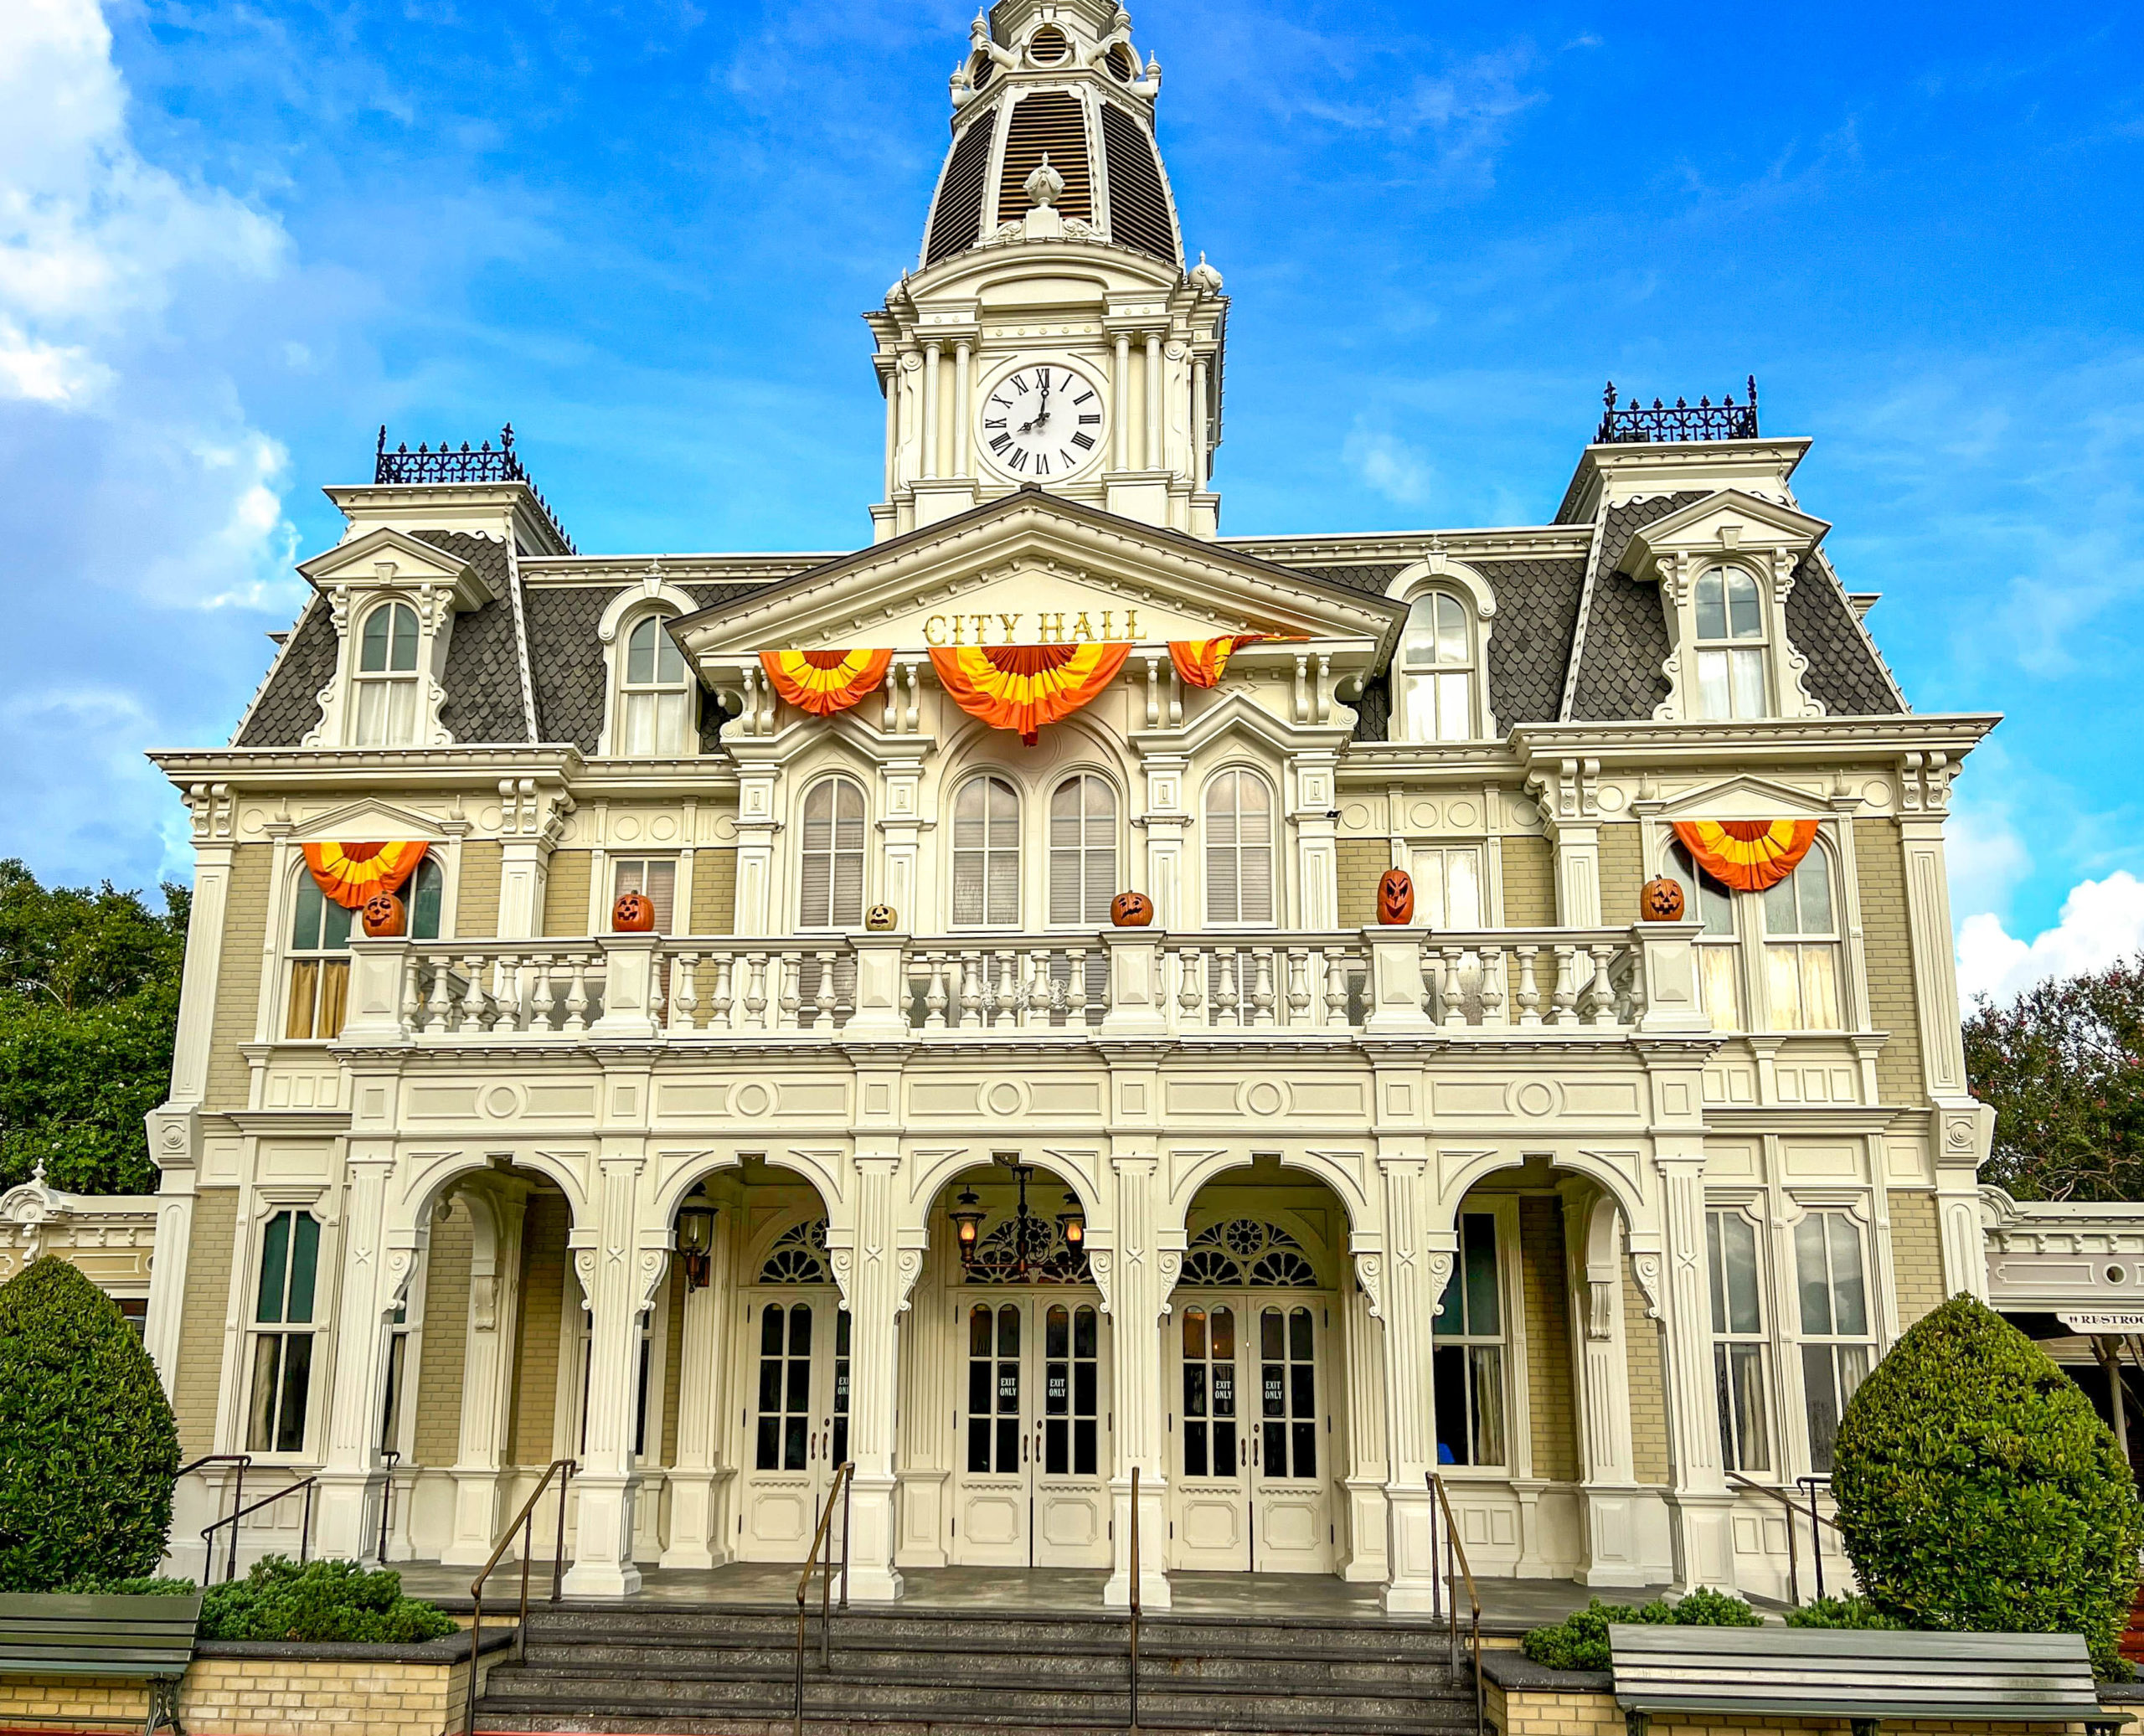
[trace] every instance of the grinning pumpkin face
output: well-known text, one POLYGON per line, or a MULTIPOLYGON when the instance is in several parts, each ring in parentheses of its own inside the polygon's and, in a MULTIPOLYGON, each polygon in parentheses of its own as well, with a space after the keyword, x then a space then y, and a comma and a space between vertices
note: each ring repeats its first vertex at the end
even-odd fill
POLYGON ((360 911, 364 932, 368 938, 391 938, 403 935, 405 925, 405 912, 402 900, 392 893, 381 891, 375 893, 366 900, 360 911))
POLYGON ((1395 868, 1388 869, 1380 879, 1378 892, 1377 914, 1379 924, 1388 925, 1404 925, 1413 923, 1415 909, 1415 893, 1410 876, 1406 871, 1395 868))
POLYGON ((876 933, 889 932, 896 926, 897 914, 892 906, 883 904, 873 905, 866 914, 865 926, 868 931, 876 933))
POLYGON ((655 914, 652 901, 638 891, 627 891, 619 895, 614 905, 612 926, 614 933, 651 933, 654 928, 655 914))
POLYGON ((1647 881, 1641 889, 1641 912, 1645 920, 1657 922, 1670 922, 1682 920, 1685 909, 1685 894, 1680 883, 1672 878, 1662 876, 1647 881))
POLYGON ((1150 899, 1142 892, 1126 891, 1116 895, 1111 903, 1111 914, 1113 925, 1121 928, 1142 928, 1152 925, 1155 909, 1150 899))

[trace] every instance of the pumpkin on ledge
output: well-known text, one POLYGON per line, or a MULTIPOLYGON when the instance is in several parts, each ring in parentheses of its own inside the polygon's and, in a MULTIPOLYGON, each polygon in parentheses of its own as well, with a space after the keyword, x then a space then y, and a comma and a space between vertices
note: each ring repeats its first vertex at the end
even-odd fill
POLYGON ((1686 905, 1685 890, 1678 881, 1667 876, 1659 876, 1645 882, 1640 891, 1640 909, 1643 920, 1649 922, 1672 922, 1683 920, 1686 905))
POLYGON ((1121 928, 1143 928, 1151 925, 1154 916, 1154 907, 1150 898, 1142 892, 1128 890, 1117 894, 1112 900, 1110 909, 1112 925, 1121 928))
POLYGON ((1378 890, 1377 913, 1379 924, 1384 925, 1408 925, 1413 922, 1415 913, 1415 891, 1410 873, 1395 867, 1388 869, 1380 879, 1378 890))
POLYGON ((651 899, 639 891, 626 891, 620 894, 615 902, 612 915, 612 929, 615 933, 652 933, 655 925, 655 910, 651 899))
POLYGON ((374 893, 361 907, 360 914, 364 933, 368 938, 396 938, 405 933, 406 914, 404 902, 393 893, 383 890, 374 893))

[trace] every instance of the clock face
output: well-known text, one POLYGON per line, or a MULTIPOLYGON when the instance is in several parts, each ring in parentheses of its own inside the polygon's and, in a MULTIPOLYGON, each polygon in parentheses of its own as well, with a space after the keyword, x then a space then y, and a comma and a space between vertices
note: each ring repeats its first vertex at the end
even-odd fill
POLYGON ((993 466, 1019 479, 1046 482, 1064 477, 1084 467, 1102 451, 1105 426, 1105 399, 1100 389, 1080 371, 1061 364, 1038 363, 1018 368, 997 383, 979 410, 978 440, 993 466))

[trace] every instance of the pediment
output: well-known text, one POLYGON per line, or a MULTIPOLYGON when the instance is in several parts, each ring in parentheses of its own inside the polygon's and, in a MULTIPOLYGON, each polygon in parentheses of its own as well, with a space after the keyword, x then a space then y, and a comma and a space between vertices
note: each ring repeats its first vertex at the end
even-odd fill
POLYGON ((1746 775, 1740 775, 1685 791, 1660 802, 1655 811, 1662 821, 1789 819, 1831 819, 1838 811, 1829 800, 1812 791, 1776 780, 1746 775))
POLYGON ((322 593, 339 588, 405 590, 428 586, 451 588, 456 609, 472 610, 493 600, 490 585, 470 563, 455 557, 446 550, 393 528, 381 527, 353 538, 297 566, 298 572, 322 593))
POLYGON ((1150 643, 1252 631, 1317 642, 1338 667, 1368 663, 1389 652, 1404 616, 1404 605, 1340 588, 1258 559, 1035 491, 1028 490, 678 621, 673 633, 709 675, 778 649, 889 648, 911 655, 960 643, 1025 644, 1091 638, 1150 643))
POLYGON ((1634 531, 1618 564, 1618 570, 1635 577, 1657 576, 1659 561, 1671 555, 1715 556, 1736 553, 1767 554, 1776 550, 1799 555, 1816 547, 1832 528, 1828 523, 1788 506, 1739 490, 1721 490, 1634 531))
POLYGON ((294 822, 290 830, 293 840, 304 842, 366 842, 420 839, 433 843, 443 842, 450 834, 438 817, 408 806, 373 796, 337 806, 294 822))

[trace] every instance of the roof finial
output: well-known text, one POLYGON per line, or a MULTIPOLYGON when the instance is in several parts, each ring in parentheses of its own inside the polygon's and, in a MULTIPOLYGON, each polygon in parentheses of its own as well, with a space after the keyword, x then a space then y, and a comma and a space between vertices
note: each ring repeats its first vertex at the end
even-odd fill
POLYGON ((1064 188, 1065 183, 1062 176, 1054 167, 1046 151, 1036 168, 1029 173, 1023 183, 1023 189, 1033 205, 1054 208, 1064 188))

